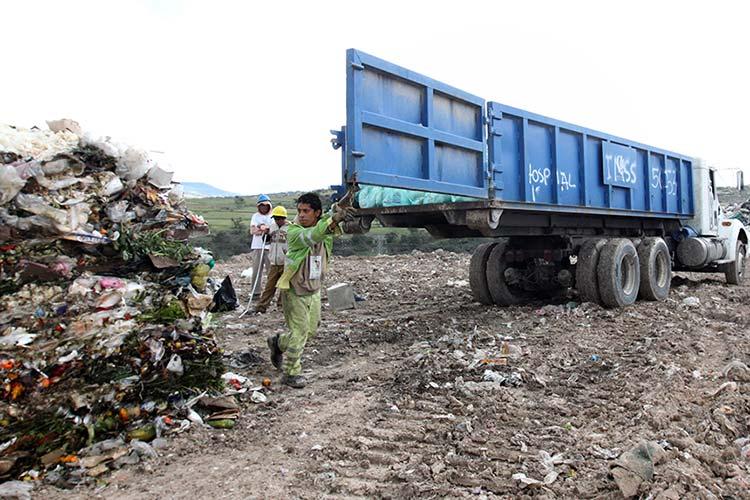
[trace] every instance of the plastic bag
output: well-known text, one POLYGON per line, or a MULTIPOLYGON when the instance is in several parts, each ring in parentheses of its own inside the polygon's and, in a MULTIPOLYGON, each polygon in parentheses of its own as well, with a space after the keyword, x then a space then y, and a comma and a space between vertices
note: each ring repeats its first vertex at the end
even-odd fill
POLYGON ((171 188, 167 194, 169 201, 174 205, 179 204, 182 200, 184 196, 184 188, 182 184, 173 184, 171 188))
POLYGON ((173 354, 170 359, 166 367, 167 370, 179 376, 183 375, 184 371, 183 363, 181 357, 177 354, 173 354))
POLYGON ((129 204, 127 200, 122 200, 118 202, 111 205, 106 209, 107 215, 110 220, 115 223, 125 223, 135 219, 137 215, 133 212, 127 210, 129 204))
POLYGON ((7 165, 0 165, 0 205, 4 205, 13 199, 25 185, 26 181, 20 177, 15 167, 7 165))
POLYGON ((99 149, 107 155, 118 159, 123 153, 124 147, 117 143, 113 142, 110 137, 101 137, 97 138, 86 132, 81 139, 81 144, 85 146, 93 146, 99 149))
POLYGON ((99 178, 99 182, 101 186, 100 193, 104 196, 110 196, 120 192, 124 189, 124 185, 119 177, 115 174, 111 172, 103 172, 99 178))
POLYGON ((195 289, 202 293, 205 290, 207 282, 208 275, 211 269, 209 265, 201 263, 194 267, 191 273, 191 283, 195 289))
POLYGON ((230 311, 238 308, 239 304, 236 293, 233 287, 230 277, 228 275, 222 282, 220 289, 216 293, 213 298, 213 304, 209 312, 221 312, 230 311))
POLYGON ((47 120, 46 122, 50 130, 55 133, 64 131, 68 131, 72 133, 80 136, 82 134, 82 130, 80 124, 74 120, 70 119, 61 119, 57 120, 47 120))
POLYGON ((123 179, 127 181, 135 181, 145 176, 151 167, 149 157, 145 151, 134 148, 127 148, 118 160, 115 172, 123 179))

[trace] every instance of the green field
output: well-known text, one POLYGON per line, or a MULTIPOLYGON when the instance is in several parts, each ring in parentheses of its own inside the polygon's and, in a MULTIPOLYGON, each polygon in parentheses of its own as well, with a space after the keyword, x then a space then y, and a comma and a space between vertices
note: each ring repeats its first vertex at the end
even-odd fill
MULTIPOLYGON (((187 207, 195 213, 202 216, 207 221, 212 232, 231 229, 233 226, 232 219, 239 219, 248 228, 251 216, 256 212, 256 205, 257 196, 197 198, 186 199, 187 207)), ((282 205, 288 210, 290 220, 296 215, 295 200, 303 192, 294 192, 290 193, 278 193, 269 195, 274 206, 282 205)), ((327 196, 331 192, 321 192, 327 196)))
MULTIPOLYGON (((211 231, 209 235, 195 239, 194 244, 210 249, 216 258, 221 259, 249 251, 249 239, 248 232, 251 217, 255 210, 256 196, 189 199, 186 202, 190 210, 202 216, 208 223, 211 231)), ((362 235, 345 235, 339 238, 334 246, 334 253, 341 255, 370 255, 384 253, 406 253, 415 249, 430 251, 440 248, 456 251, 467 251, 477 245, 480 240, 474 239, 435 240, 425 229, 395 228, 381 227, 376 220, 370 231, 362 235)), ((274 206, 282 205, 287 209, 290 220, 296 216, 295 201, 302 193, 298 192, 268 194, 274 206)), ((317 191, 321 196, 325 209, 327 209, 332 191, 317 191)))
MULTIPOLYGON (((245 228, 249 228, 250 219, 256 211, 257 194, 252 196, 231 197, 191 198, 186 199, 187 206, 193 212, 203 217, 209 225, 212 232, 228 230, 233 228, 233 219, 241 221, 245 228)), ((287 209, 291 221, 296 215, 296 206, 295 201, 303 192, 294 192, 268 194, 274 207, 280 205, 287 209)), ((381 227, 376 220, 370 232, 374 234, 403 234, 408 233, 409 229, 399 228, 387 228, 381 227)), ((323 201, 324 209, 328 208, 329 204, 328 200, 333 191, 327 190, 316 191, 323 201)))

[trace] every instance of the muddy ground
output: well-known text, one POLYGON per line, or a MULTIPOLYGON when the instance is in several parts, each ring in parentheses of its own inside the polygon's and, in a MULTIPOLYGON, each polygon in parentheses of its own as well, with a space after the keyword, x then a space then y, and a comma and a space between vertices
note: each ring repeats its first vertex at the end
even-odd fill
MULTIPOLYGON (((48 487, 36 490, 35 496, 50 498, 350 498, 354 497, 623 498, 621 487, 643 498, 746 498, 750 482, 750 446, 742 439, 750 436, 750 334, 750 286, 728 287, 720 275, 676 275, 668 301, 661 303, 642 302, 623 310, 606 310, 591 304, 576 304, 575 297, 520 307, 485 307, 472 302, 468 281, 468 255, 437 252, 430 254, 337 258, 327 283, 350 282, 365 299, 355 310, 335 314, 325 308, 319 335, 306 349, 303 366, 311 383, 303 390, 283 388, 267 357, 264 338, 284 328, 280 312, 238 319, 239 312, 223 315, 218 337, 236 371, 258 381, 271 376, 273 390, 266 404, 243 403, 243 413, 234 430, 194 429, 170 441, 160 458, 115 472, 94 486, 65 491, 48 487), (636 460, 627 452, 640 444, 649 451, 636 460)), ((249 261, 244 255, 218 266, 218 273, 238 277, 249 261)))

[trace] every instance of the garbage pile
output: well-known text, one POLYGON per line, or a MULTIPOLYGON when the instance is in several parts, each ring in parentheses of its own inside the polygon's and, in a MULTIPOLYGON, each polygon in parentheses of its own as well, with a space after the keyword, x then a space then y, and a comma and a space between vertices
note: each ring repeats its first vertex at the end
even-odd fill
MULTIPOLYGON (((190 235, 209 230, 204 220, 186 209, 179 185, 143 151, 83 134, 75 121, 48 122, 50 131, 0 126, 0 403, 0 480, 47 477, 71 485, 153 453, 147 442, 190 427, 192 406, 201 398, 224 390, 222 356, 209 330, 212 313, 239 306, 227 277, 222 286, 207 276, 214 263, 210 252, 188 245, 190 235)), ((219 412, 224 427, 236 412, 219 412)))
POLYGON ((723 206, 724 211, 727 215, 728 218, 737 219, 741 221, 745 225, 750 225, 750 198, 748 200, 742 203, 735 203, 723 206))

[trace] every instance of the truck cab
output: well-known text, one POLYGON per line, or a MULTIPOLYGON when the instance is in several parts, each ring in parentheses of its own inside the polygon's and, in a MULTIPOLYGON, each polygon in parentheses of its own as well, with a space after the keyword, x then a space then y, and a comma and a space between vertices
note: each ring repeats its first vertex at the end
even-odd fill
POLYGON ((738 284, 743 277, 748 243, 748 232, 742 222, 736 219, 728 218, 721 207, 716 187, 717 169, 709 166, 700 159, 694 159, 693 166, 695 213, 693 218, 685 222, 683 234, 687 237, 678 243, 675 270, 703 272, 723 272, 730 284, 738 284))

